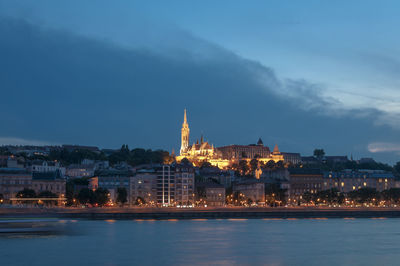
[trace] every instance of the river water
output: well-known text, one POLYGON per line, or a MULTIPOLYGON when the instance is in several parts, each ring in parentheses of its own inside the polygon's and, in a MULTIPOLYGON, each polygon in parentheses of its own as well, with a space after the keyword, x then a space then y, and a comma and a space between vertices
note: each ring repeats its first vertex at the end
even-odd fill
POLYGON ((47 236, 24 236, 0 237, 0 265, 8 266, 15 265, 39 265, 43 266, 76 265, 400 265, 400 219, 300 219, 296 220, 239 219, 235 220, 205 220, 131 221, 123 220, 91 221, 85 220, 73 221, 72 225, 79 233, 47 236))

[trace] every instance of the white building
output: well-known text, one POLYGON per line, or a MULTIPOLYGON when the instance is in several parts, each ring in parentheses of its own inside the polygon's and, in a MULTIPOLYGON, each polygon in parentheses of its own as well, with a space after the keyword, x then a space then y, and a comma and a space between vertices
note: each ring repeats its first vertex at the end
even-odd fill
POLYGON ((63 177, 64 176, 65 176, 66 171, 65 167, 62 167, 59 162, 55 161, 47 161, 37 160, 32 162, 28 169, 32 172, 45 173, 50 172, 54 172, 59 171, 63 177))

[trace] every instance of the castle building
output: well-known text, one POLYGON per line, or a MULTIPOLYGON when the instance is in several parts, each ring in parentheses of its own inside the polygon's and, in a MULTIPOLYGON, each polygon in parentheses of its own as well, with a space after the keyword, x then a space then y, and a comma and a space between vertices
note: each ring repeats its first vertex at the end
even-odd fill
POLYGON ((216 148, 201 136, 200 142, 199 139, 191 145, 189 143, 190 139, 189 138, 190 131, 188 122, 186 108, 184 111, 184 120, 181 131, 181 144, 180 155, 176 157, 177 161, 180 162, 183 158, 187 158, 192 163, 196 166, 200 166, 202 162, 207 161, 212 165, 224 169, 241 160, 245 160, 249 161, 255 158, 265 163, 272 160, 276 162, 284 160, 283 156, 280 152, 278 146, 276 145, 272 153, 267 145, 265 147, 260 137, 257 144, 243 145, 233 145, 216 148))

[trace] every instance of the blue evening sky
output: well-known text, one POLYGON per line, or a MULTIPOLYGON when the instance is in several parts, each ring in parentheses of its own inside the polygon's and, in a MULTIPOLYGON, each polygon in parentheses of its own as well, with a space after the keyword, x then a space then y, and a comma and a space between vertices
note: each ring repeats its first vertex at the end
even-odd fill
POLYGON ((399 132, 400 102, 400 16, 400 1, 381 1, 188 1, 12 1, 0 0, 1 39, 7 40, 0 49, 9 59, 0 63, 3 96, 0 108, 3 115, 0 125, 0 144, 15 143, 73 143, 113 147, 126 143, 132 147, 161 148, 169 150, 179 147, 179 129, 182 118, 183 108, 187 107, 193 140, 203 132, 216 146, 235 143, 242 144, 253 142, 261 136, 270 147, 277 143, 282 150, 310 154, 315 147, 325 148, 328 154, 352 154, 356 157, 372 157, 391 163, 399 160, 400 146, 399 132), (60 101, 54 112, 49 112, 43 105, 60 101), (42 74, 54 70, 56 74, 50 79, 42 74), (32 61, 32 57, 43 58, 48 59, 32 61), (44 120, 38 124, 32 123, 35 119, 44 120), (38 48, 49 46, 48 52, 38 48), (24 72, 19 65, 27 66, 24 72), (45 109, 48 113, 40 119, 45 109))

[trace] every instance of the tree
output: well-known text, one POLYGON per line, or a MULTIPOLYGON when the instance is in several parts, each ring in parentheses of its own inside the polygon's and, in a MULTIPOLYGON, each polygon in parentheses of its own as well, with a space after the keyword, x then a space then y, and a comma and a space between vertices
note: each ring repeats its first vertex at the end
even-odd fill
POLYGON ((186 158, 184 158, 179 162, 182 164, 191 164, 189 160, 185 157, 186 158))
POLYGON ((322 160, 322 159, 325 155, 325 153, 323 149, 315 149, 313 155, 314 153, 314 155, 317 159, 322 160))
POLYGON ((0 149, 0 155, 11 155, 12 154, 8 149, 7 147, 1 146, 0 149))
POLYGON ((82 188, 79 192, 77 196, 77 200, 82 204, 89 204, 87 203, 94 204, 95 202, 95 196, 93 191, 88 188, 82 188))
POLYGON ((275 163, 273 160, 269 160, 271 161, 268 161, 265 165, 266 168, 270 169, 274 169, 276 164, 275 163))
POLYGON ((247 174, 249 170, 249 168, 248 164, 246 160, 240 160, 239 163, 239 170, 241 175, 243 176, 247 174))
POLYGON ((237 191, 233 193, 233 204, 236 206, 240 206, 247 202, 247 200, 244 194, 239 191, 237 191))
POLYGON ((315 195, 314 200, 316 203, 316 204, 320 203, 333 204, 341 204, 343 203, 345 198, 342 192, 341 194, 338 189, 334 188, 331 189, 325 190, 317 192, 315 195))
POLYGON ((122 207, 127 201, 127 192, 126 188, 122 187, 121 187, 117 189, 117 200, 115 200, 121 204, 122 207))
POLYGON ((250 171, 253 172, 258 168, 258 160, 256 159, 252 159, 250 162, 250 171))
POLYGON ((365 203, 370 203, 377 204, 379 200, 380 197, 379 192, 376 191, 376 189, 370 188, 366 187, 368 188, 362 188, 358 190, 352 191, 348 193, 348 197, 354 201, 358 203, 364 204, 365 203))
POLYGON ((281 161, 283 160, 279 161, 275 164, 275 168, 279 169, 283 169, 285 166, 283 161, 281 161))
POLYGON ((94 193, 95 202, 100 206, 104 206, 108 201, 109 203, 109 191, 107 189, 101 188, 97 188, 94 193))
POLYGON ((382 191, 381 193, 382 197, 384 200, 389 202, 390 204, 395 203, 399 203, 400 201, 400 188, 390 188, 392 189, 382 191))
POLYGON ((140 205, 145 204, 145 200, 141 197, 137 197, 135 201, 135 205, 140 205))
POLYGON ((213 167, 210 162, 206 161, 203 161, 201 164, 200 168, 203 168, 201 169, 206 168, 212 168, 213 167))
POLYGON ((274 183, 270 184, 266 184, 265 187, 265 194, 267 203, 271 205, 272 206, 281 205, 285 203, 286 201, 286 193, 287 189, 282 189, 278 183, 274 183))
MULTIPOLYGON (((50 191, 43 191, 38 194, 38 198, 57 198, 58 196, 57 194, 53 193, 50 191)), ((46 206, 47 205, 52 204, 57 204, 57 200, 52 200, 50 201, 45 201, 46 206)))
POLYGON ((394 174, 398 177, 400 177, 400 161, 396 163, 393 168, 394 170, 394 174))
MULTIPOLYGON (((26 188, 25 188, 21 191, 17 192, 16 197, 19 198, 36 198, 36 194, 34 190, 26 188)), ((33 202, 25 201, 20 201, 23 203, 31 203, 33 202)))
POLYGON ((304 194, 303 192, 302 199, 307 203, 309 203, 314 200, 314 195, 312 194, 308 191, 307 190, 304 194))
POLYGON ((34 190, 26 188, 22 189, 24 190, 18 192, 16 195, 16 197, 21 198, 36 198, 36 194, 34 190))

